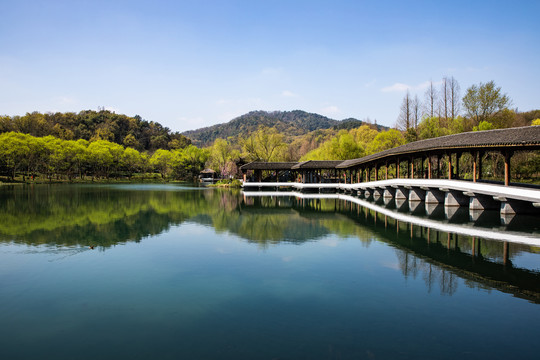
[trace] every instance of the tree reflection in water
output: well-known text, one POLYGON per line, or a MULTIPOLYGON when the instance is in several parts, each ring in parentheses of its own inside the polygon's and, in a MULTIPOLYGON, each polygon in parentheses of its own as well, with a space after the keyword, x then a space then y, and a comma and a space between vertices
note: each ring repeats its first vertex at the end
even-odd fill
MULTIPOLYGON (((213 227, 216 232, 233 234, 264 248, 283 242, 299 244, 332 235, 341 238, 356 238, 367 246, 377 239, 395 248, 400 269, 405 278, 422 276, 429 292, 437 284, 442 294, 453 295, 457 289, 457 277, 465 278, 468 287, 495 288, 540 303, 540 280, 539 269, 527 269, 515 267, 512 260, 524 253, 533 254, 538 250, 530 245, 512 244, 445 232, 404 222, 346 200, 337 198, 307 198, 292 196, 266 196, 248 197, 238 191, 188 188, 177 186, 139 186, 121 185, 109 186, 45 185, 43 186, 0 187, 0 241, 39 245, 48 245, 46 251, 57 251, 59 255, 69 256, 82 248, 94 247, 101 250, 130 241, 138 242, 145 238, 168 231, 169 227, 191 222, 213 227)), ((441 216, 435 211, 428 216, 441 216)))

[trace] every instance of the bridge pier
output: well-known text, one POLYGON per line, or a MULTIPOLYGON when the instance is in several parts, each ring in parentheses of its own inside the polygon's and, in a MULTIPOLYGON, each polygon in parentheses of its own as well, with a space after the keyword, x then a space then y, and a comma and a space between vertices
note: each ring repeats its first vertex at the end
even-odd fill
POLYGON ((494 199, 501 202, 500 207, 500 211, 501 215, 524 214, 531 214, 538 213, 539 210, 530 202, 517 200, 509 199, 502 197, 494 197, 494 199))
POLYGON ((424 201, 425 201, 426 195, 426 191, 419 188, 411 187, 409 190, 409 201, 419 202, 424 201))
POLYGON ((380 198, 384 195, 384 191, 383 190, 379 188, 375 188, 374 190, 373 188, 373 197, 376 199, 380 198))
POLYGON ((470 196, 469 205, 469 210, 492 210, 500 208, 500 204, 490 196, 466 192, 465 195, 470 196))
POLYGON ((385 187, 384 193, 383 196, 385 199, 388 198, 393 198, 395 195, 395 189, 391 187, 385 187))
POLYGON ((425 200, 426 204, 435 204, 444 203, 445 201, 445 193, 441 191, 433 189, 430 189, 426 190, 425 200))
POLYGON ((365 199, 367 199, 371 198, 372 194, 372 193, 370 189, 365 189, 367 190, 364 190, 363 194, 365 199))
POLYGON ((408 198, 408 191, 403 187, 395 186, 395 199, 398 200, 407 200, 408 198))
POLYGON ((457 191, 449 189, 442 189, 440 190, 445 192, 445 198, 444 203, 445 207, 451 207, 468 206, 469 204, 469 197, 463 194, 461 191, 457 191))

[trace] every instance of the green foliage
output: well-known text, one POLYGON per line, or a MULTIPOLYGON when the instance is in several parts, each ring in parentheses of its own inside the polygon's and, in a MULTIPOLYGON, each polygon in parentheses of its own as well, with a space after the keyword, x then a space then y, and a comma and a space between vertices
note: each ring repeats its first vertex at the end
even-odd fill
POLYGON ((88 110, 77 113, 54 113, 42 114, 37 112, 29 113, 23 116, 0 116, 0 133, 14 131, 38 137, 42 137, 50 135, 63 140, 82 139, 95 141, 104 140, 136 149, 140 151, 144 150, 153 151, 157 149, 178 149, 186 147, 192 142, 182 134, 175 132, 157 123, 144 120, 139 116, 131 117, 105 110, 97 111, 88 110))
POLYGON ((501 88, 495 85, 494 80, 487 83, 481 83, 478 85, 473 85, 467 89, 466 94, 463 99, 463 104, 468 116, 473 119, 476 125, 483 121, 489 121, 492 116, 501 111, 508 108, 511 104, 510 98, 505 94, 501 94, 501 88))
POLYGON ((355 140, 353 134, 345 130, 341 130, 337 136, 325 142, 318 148, 308 153, 301 159, 302 161, 313 160, 341 160, 357 158, 364 156, 365 152, 365 145, 356 141, 355 140))
POLYGON ((241 140, 242 148, 246 158, 251 161, 283 161, 286 155, 286 145, 284 142, 284 135, 278 132, 277 128, 269 128, 265 126, 261 126, 258 130, 251 134, 246 138, 241 140))
POLYGON ((17 172, 24 172, 25 176, 36 175, 43 175, 50 180, 54 177, 66 176, 70 180, 77 176, 82 179, 86 175, 96 178, 106 178, 124 176, 131 178, 135 172, 153 170, 158 171, 162 178, 189 179, 196 177, 203 168, 209 156, 209 150, 199 149, 192 145, 176 150, 170 150, 158 149, 150 158, 146 153, 141 153, 135 149, 104 140, 89 142, 85 140, 63 140, 51 136, 43 137, 35 137, 21 133, 10 132, 0 134, 0 170, 13 180, 17 172))
POLYGON ((187 148, 172 151, 173 156, 172 167, 173 172, 176 178, 195 178, 203 169, 205 164, 208 160, 210 153, 208 149, 200 149, 192 145, 185 147, 187 148))
POLYGON ((152 156, 149 161, 150 165, 161 174, 162 178, 164 178, 169 175, 172 171, 173 157, 175 154, 168 150, 158 149, 152 156))
POLYGON ((473 129, 473 131, 482 131, 495 129, 492 123, 487 121, 481 121, 478 126, 474 126, 473 129))
POLYGON ((301 158, 302 161, 313 160, 343 160, 357 158, 401 145, 406 143, 402 133, 394 129, 380 132, 366 125, 360 127, 349 131, 342 130, 334 137, 329 138, 319 147, 311 151, 301 158))
POLYGON ((217 138, 214 143, 209 149, 209 157, 207 165, 210 168, 221 174, 221 176, 227 177, 236 175, 238 171, 236 164, 236 162, 240 157, 240 151, 236 149, 226 140, 217 138))
POLYGON ((378 133, 372 142, 370 142, 367 148, 367 155, 372 154, 389 149, 405 144, 405 140, 401 132, 395 129, 390 129, 390 130, 378 133))

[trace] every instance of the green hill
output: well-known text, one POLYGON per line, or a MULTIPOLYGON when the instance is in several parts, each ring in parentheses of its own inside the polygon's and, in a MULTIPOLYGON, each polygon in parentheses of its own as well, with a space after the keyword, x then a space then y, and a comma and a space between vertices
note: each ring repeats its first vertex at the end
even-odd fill
MULTIPOLYGON (((261 111, 253 111, 238 117, 228 122, 185 132, 181 134, 192 140, 193 144, 197 146, 208 146, 212 144, 216 138, 221 138, 226 139, 232 137, 245 136, 263 126, 274 127, 289 138, 304 135, 316 130, 325 129, 332 129, 336 130, 357 128, 366 123, 365 122, 351 118, 340 121, 329 118, 321 115, 298 110, 292 111, 275 111, 271 112, 261 111)), ((385 127, 377 126, 378 129, 386 129, 385 127)))

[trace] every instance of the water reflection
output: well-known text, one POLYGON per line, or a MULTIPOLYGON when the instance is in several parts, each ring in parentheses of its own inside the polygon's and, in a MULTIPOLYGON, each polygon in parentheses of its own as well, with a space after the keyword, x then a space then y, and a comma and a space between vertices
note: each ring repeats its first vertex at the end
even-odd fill
POLYGON ((539 225, 526 216, 501 219, 497 212, 472 213, 462 208, 449 208, 408 201, 391 201, 381 196, 370 202, 352 196, 257 193, 253 194, 212 189, 190 189, 172 186, 62 186, 46 185, 28 187, 0 187, 0 242, 36 245, 46 244, 52 246, 46 251, 58 251, 59 256, 70 256, 85 248, 106 249, 111 246, 150 237, 167 231, 170 227, 191 222, 214 228, 216 232, 224 232, 236 235, 263 248, 282 242, 297 244, 321 239, 331 234, 343 238, 356 238, 367 246, 376 240, 384 242, 395 248, 400 270, 405 277, 422 277, 429 292, 437 286, 442 293, 450 295, 456 291, 456 277, 466 278, 468 287, 494 288, 540 304, 540 265, 538 261, 539 225), (520 262, 523 255, 534 256, 533 265, 520 262))

